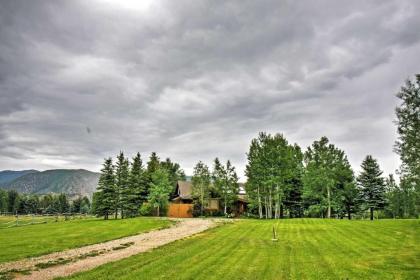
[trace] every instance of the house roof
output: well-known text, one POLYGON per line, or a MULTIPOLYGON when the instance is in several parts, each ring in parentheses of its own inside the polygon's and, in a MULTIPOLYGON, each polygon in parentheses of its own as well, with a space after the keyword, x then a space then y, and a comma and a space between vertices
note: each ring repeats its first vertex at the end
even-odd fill
POLYGON ((191 199, 192 197, 192 183, 189 181, 178 181, 177 184, 177 192, 178 196, 182 199, 191 199))

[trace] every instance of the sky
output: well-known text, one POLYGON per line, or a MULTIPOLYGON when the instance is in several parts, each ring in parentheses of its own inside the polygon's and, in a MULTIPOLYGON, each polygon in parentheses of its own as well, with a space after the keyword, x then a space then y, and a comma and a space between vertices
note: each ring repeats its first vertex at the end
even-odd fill
POLYGON ((163 159, 169 157, 180 164, 187 174, 191 174, 194 165, 200 160, 210 165, 215 157, 231 160, 243 181, 247 150, 251 141, 260 131, 283 134, 290 143, 297 143, 304 150, 314 141, 325 135, 339 148, 345 151, 356 172, 367 153, 377 158, 385 174, 394 173, 401 163, 392 148, 397 137, 394 111, 399 102, 395 95, 407 79, 419 73, 420 33, 420 1, 238 1, 126 1, 94 0, 90 1, 6 0, 0 2, 0 169, 31 169, 82 168, 98 172, 105 157, 114 156, 122 149, 129 158, 139 151, 145 161, 153 150, 163 159))

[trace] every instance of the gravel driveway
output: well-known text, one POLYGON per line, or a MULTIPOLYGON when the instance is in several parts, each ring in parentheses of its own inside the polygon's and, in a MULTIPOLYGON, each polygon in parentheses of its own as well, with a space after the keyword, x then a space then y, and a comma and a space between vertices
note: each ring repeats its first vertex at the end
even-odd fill
POLYGON ((122 259, 169 243, 198 233, 215 226, 216 220, 195 218, 193 219, 176 219, 177 223, 172 227, 110 241, 50 254, 38 257, 11 262, 0 265, 0 271, 26 271, 31 274, 26 275, 19 273, 15 273, 15 279, 38 279, 42 280, 51 279, 58 277, 68 276, 77 272, 86 271, 106 263, 122 259))

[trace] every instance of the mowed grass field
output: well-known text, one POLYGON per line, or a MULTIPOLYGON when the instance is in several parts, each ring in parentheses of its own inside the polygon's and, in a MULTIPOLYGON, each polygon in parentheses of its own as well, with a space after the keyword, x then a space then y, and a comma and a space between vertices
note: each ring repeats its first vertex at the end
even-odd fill
MULTIPOLYGON (((168 220, 149 218, 138 218, 119 220, 112 220, 104 221, 103 219, 90 218, 86 219, 54 222, 49 222, 45 224, 38 224, 19 227, 5 228, 0 229, 0 263, 8 261, 17 260, 22 258, 40 255, 63 250, 106 241, 168 226, 172 223, 168 220)), ((3 223, 11 218, 3 218, 3 223)))
POLYGON ((360 221, 310 219, 289 219, 278 221, 243 220, 216 228, 190 238, 175 242, 166 246, 116 262, 104 265, 90 271, 78 274, 68 279, 244 279, 420 279, 420 220, 396 220, 360 221), (272 226, 278 229, 278 242, 272 242, 272 226))

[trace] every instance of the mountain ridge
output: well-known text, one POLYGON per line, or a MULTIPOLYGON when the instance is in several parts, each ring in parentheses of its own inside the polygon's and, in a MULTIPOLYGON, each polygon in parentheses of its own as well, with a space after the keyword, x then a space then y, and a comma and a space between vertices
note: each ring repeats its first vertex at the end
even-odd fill
POLYGON ((0 171, 0 186, 11 182, 16 179, 22 176, 31 173, 35 173, 40 171, 33 169, 29 169, 27 170, 4 170, 0 171))
POLYGON ((83 169, 52 169, 48 170, 28 173, 18 177, 9 182, 0 184, 0 188, 7 190, 15 190, 21 193, 36 194, 59 193, 65 193, 69 195, 86 195, 91 196, 96 189, 100 174, 98 173, 83 169))

